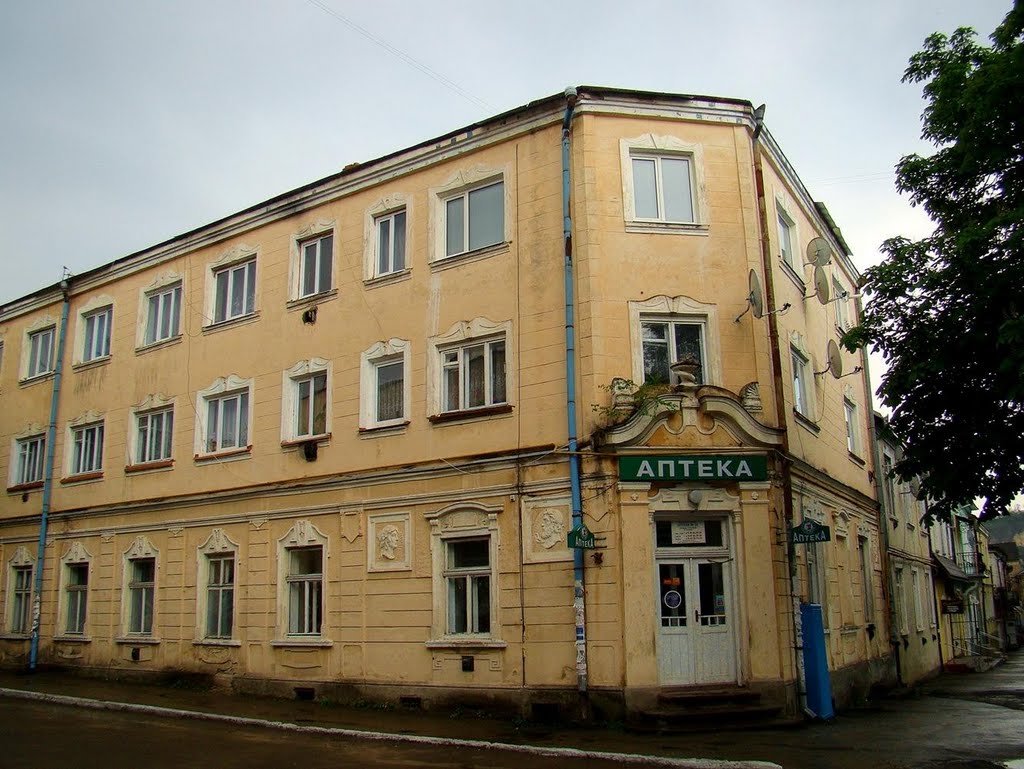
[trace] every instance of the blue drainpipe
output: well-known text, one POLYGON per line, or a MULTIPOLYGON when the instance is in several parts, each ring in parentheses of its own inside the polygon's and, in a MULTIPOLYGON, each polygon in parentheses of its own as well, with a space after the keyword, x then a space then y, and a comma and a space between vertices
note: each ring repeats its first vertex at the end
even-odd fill
POLYGON ((50 413, 47 431, 41 518, 37 555, 34 573, 34 582, 29 667, 29 672, 34 672, 37 665, 40 631, 41 605, 45 551, 48 520, 52 491, 57 415, 62 375, 67 323, 69 312, 70 295, 69 290, 69 277, 66 273, 60 283, 63 301, 56 356, 56 362, 52 388, 50 413))
MULTIPOLYGON (((567 403, 568 444, 570 471, 572 522, 575 529, 583 524, 580 473, 580 457, 578 452, 577 435, 574 304, 574 281, 571 238, 572 222, 570 208, 570 141, 571 123, 578 96, 576 88, 570 87, 565 90, 566 106, 562 130, 562 160, 564 240, 564 257, 567 403)), ((587 693, 588 674, 586 640, 584 574, 584 550, 577 547, 574 551, 574 597, 576 664, 579 693, 587 693)))

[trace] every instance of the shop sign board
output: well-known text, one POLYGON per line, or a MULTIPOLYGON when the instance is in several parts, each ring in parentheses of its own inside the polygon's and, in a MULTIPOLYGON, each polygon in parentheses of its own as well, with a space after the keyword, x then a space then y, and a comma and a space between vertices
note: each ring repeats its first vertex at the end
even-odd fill
POLYGON ((572 549, 573 548, 592 549, 596 548, 596 539, 594 533, 588 529, 585 525, 582 524, 573 528, 567 535, 567 546, 572 549))
POLYGON ((805 519, 803 522, 789 530, 790 537, 790 541, 795 544, 806 544, 822 542, 827 542, 831 540, 831 532, 829 527, 821 524, 811 519, 805 519))
POLYGON ((620 481, 673 481, 677 482, 694 481, 767 481, 767 455, 717 455, 697 454, 693 455, 680 455, 624 456, 619 459, 620 481))
POLYGON ((945 599, 941 601, 942 614, 964 614, 964 604, 962 600, 950 599, 945 599))

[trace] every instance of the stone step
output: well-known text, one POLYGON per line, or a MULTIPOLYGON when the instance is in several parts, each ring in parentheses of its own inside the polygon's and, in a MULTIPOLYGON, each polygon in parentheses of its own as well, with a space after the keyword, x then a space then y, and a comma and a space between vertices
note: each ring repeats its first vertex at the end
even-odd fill
POLYGON ((737 706, 725 704, 697 707, 658 707, 639 712, 636 718, 627 725, 627 730, 639 733, 666 733, 704 731, 710 730, 723 731, 754 727, 768 727, 789 723, 781 718, 782 710, 779 706, 755 704, 737 706))
POLYGON ((658 696, 658 702, 662 705, 676 707, 708 707, 718 705, 726 705, 739 706, 754 705, 760 702, 760 694, 747 688, 735 687, 680 687, 676 688, 663 689, 658 696))

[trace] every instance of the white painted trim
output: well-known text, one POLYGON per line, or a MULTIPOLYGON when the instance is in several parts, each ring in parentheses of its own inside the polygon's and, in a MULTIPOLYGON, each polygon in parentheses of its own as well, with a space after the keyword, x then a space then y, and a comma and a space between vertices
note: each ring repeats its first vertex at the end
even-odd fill
POLYGON ((308 221, 290 235, 289 242, 289 289, 288 298, 293 301, 310 299, 335 289, 339 281, 339 261, 338 254, 340 246, 337 229, 337 219, 317 219, 308 221), (316 294, 302 295, 301 290, 302 268, 300 245, 308 241, 326 236, 333 235, 331 261, 332 265, 331 278, 331 286, 316 294))
POLYGON ((95 576, 92 563, 93 557, 79 540, 75 540, 60 558, 59 567, 58 604, 57 608, 56 627, 60 628, 60 635, 66 635, 70 641, 83 641, 89 636, 90 612, 93 596, 91 595, 95 576), (85 591, 86 597, 86 615, 82 633, 72 633, 68 627, 67 618, 68 603, 67 599, 68 577, 69 566, 85 563, 88 568, 88 580, 85 591))
POLYGON ((703 145, 687 141, 677 136, 647 133, 639 136, 620 139, 619 144, 622 190, 623 214, 626 224, 667 231, 685 231, 699 228, 706 229, 711 223, 704 168, 703 145), (690 186, 693 215, 693 222, 676 222, 638 218, 635 212, 635 195, 632 164, 633 154, 649 156, 682 157, 690 160, 690 186))
POLYGON ((516 347, 512 335, 512 321, 495 322, 481 316, 469 321, 458 321, 442 334, 428 338, 426 387, 427 393, 428 414, 433 415, 442 413, 442 375, 441 352, 447 348, 459 346, 480 340, 504 338, 505 342, 506 368, 506 403, 513 406, 513 398, 516 392, 516 347))
POLYGON ((320 642, 329 641, 329 608, 330 603, 329 590, 329 560, 330 554, 329 539, 317 526, 307 519, 300 519, 295 522, 282 537, 277 539, 276 555, 277 561, 277 639, 273 643, 277 645, 287 645, 312 641, 320 642), (289 635, 288 574, 288 553, 290 549, 320 546, 322 551, 321 598, 321 629, 319 635, 289 635))
POLYGON ((360 358, 360 414, 359 427, 363 429, 403 425, 409 421, 411 416, 411 341, 397 338, 392 338, 386 341, 378 341, 362 352, 360 358), (400 360, 403 366, 403 416, 394 420, 377 421, 377 367, 380 363, 400 360))
MULTIPOLYGON (((430 264, 440 263, 452 259, 459 259, 471 254, 511 242, 514 225, 514 212, 513 208, 515 177, 511 163, 498 166, 480 164, 459 170, 450 175, 443 184, 428 189, 429 210, 428 219, 428 260, 430 264), (503 217, 504 241, 500 244, 491 244, 480 249, 464 251, 450 256, 446 255, 446 201, 452 198, 499 181, 503 183, 504 212, 503 217)), ((468 219, 468 210, 464 213, 468 219)))
POLYGON ((206 265, 204 284, 203 325, 230 323, 259 313, 259 296, 260 268, 257 247, 244 244, 239 244, 225 251, 215 260, 206 265), (253 312, 227 318, 221 322, 216 321, 216 276, 220 271, 237 266, 251 260, 256 263, 253 291, 253 312))
POLYGON ((217 378, 210 386, 197 392, 195 403, 194 448, 194 455, 199 458, 215 456, 223 451, 228 452, 234 452, 243 447, 237 447, 209 452, 205 451, 208 425, 208 401, 222 396, 247 390, 249 395, 248 412, 248 445, 252 445, 253 439, 253 416, 255 408, 254 395, 254 379, 244 379, 234 374, 224 377, 217 378))
POLYGON ((236 642, 235 635, 239 610, 239 602, 240 594, 238 580, 240 573, 239 545, 228 537, 223 528, 214 527, 204 542, 196 548, 196 583, 195 644, 229 645, 236 642), (209 561, 210 557, 230 556, 234 558, 233 582, 232 623, 232 639, 206 638, 206 616, 208 603, 209 561))
POLYGON ((319 357, 299 361, 282 373, 281 441, 311 440, 331 433, 332 412, 333 362, 319 357), (298 398, 298 387, 301 382, 320 373, 326 373, 326 391, 325 432, 319 435, 297 436, 298 398))
POLYGON ((138 439, 139 435, 137 423, 139 415, 166 409, 171 409, 173 415, 172 420, 171 455, 168 459, 173 459, 176 441, 178 415, 176 407, 176 401, 174 397, 169 398, 160 393, 146 395, 139 403, 134 405, 129 409, 127 439, 125 443, 126 456, 125 461, 126 465, 137 464, 138 448, 138 439))
POLYGON ((405 236, 405 272, 411 269, 411 255, 413 251, 413 196, 399 192, 395 192, 378 199, 365 210, 364 217, 363 249, 364 261, 363 280, 372 280, 379 277, 385 277, 396 273, 377 274, 377 244, 376 223, 378 218, 400 212, 404 209, 406 215, 405 236))
POLYGON ((73 343, 73 365, 79 365, 83 363, 89 363, 111 357, 113 351, 114 337, 113 331, 114 313, 114 301, 111 296, 104 294, 92 297, 75 311, 75 329, 73 343), (107 355, 85 360, 85 344, 86 316, 108 307, 110 311, 110 348, 107 355))
POLYGON ((150 283, 139 289, 138 296, 135 346, 137 351, 164 343, 181 335, 187 322, 185 310, 189 305, 184 276, 172 267, 169 271, 159 273, 150 283), (181 287, 181 299, 178 312, 178 325, 177 334, 173 334, 166 339, 161 339, 149 344, 146 343, 146 335, 148 315, 148 300, 150 295, 171 289, 178 283, 181 287))
POLYGON ((158 628, 161 578, 161 567, 159 552, 146 535, 138 535, 132 541, 131 545, 123 552, 121 560, 121 638, 132 642, 135 638, 154 641, 159 638, 158 628), (152 557, 154 564, 153 611, 151 633, 133 634, 129 632, 131 603, 129 586, 131 581, 131 561, 152 557))
POLYGON ((412 538, 411 515, 408 511, 373 514, 367 515, 367 572, 381 572, 412 571, 413 565, 414 542, 412 538))
POLYGON ((643 385, 644 379, 643 346, 641 322, 646 319, 662 319, 701 324, 702 330, 704 384, 722 385, 722 356, 719 337, 719 324, 716 304, 704 303, 687 296, 674 296, 657 295, 645 300, 628 302, 630 341, 632 353, 632 380, 638 385, 643 385))

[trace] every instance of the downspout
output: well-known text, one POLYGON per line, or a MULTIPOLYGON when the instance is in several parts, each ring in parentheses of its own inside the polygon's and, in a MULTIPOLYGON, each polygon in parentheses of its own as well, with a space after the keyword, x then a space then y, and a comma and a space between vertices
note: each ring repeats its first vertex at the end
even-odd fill
MULTIPOLYGON (((583 526, 580 462, 577 439, 574 292, 574 278, 572 254, 572 222, 570 206, 571 177, 570 172, 570 149, 571 123, 578 96, 575 87, 568 87, 565 91, 566 106, 561 134, 565 306, 567 415, 572 517, 573 529, 583 526)), ((584 574, 584 550, 578 547, 574 551, 574 599, 576 664, 578 688, 585 716, 587 709, 585 703, 588 686, 584 574)))
POLYGON ((29 662, 29 672, 35 672, 37 664, 41 618, 41 601, 48 520, 52 494, 57 416, 62 376, 67 321, 69 313, 70 295, 69 274, 62 277, 60 284, 63 301, 56 356, 56 362, 52 388, 50 413, 46 436, 46 447, 40 528, 34 576, 32 615, 32 625, 29 662))
MULTIPOLYGON (((774 286, 774 282, 768 236, 769 231, 760 150, 758 139, 763 129, 764 105, 754 113, 755 127, 752 137, 753 167, 761 230, 761 255, 765 280, 766 310, 768 325, 777 421, 780 428, 785 428, 787 420, 774 286)), ((790 446, 788 429, 783 429, 781 453, 783 467, 781 471, 786 539, 786 559, 791 606, 794 660, 797 680, 797 691, 801 712, 808 714, 806 676, 802 651, 802 633, 799 596, 796 587, 798 578, 795 546, 788 534, 794 523, 793 496, 790 446)))

